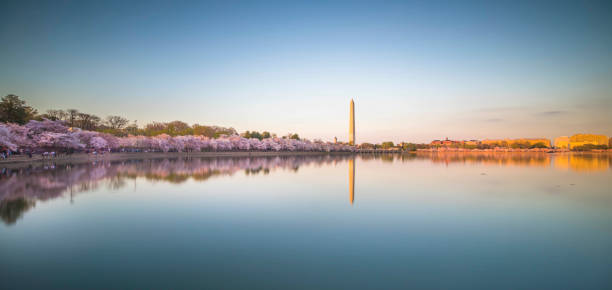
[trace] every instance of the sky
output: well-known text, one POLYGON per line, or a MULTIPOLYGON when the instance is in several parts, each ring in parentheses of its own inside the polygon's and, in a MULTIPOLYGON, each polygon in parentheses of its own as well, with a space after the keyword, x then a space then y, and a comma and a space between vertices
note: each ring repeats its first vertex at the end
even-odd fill
POLYGON ((230 126, 241 132, 246 130, 269 131, 284 134, 294 131, 309 139, 348 140, 349 106, 351 98, 355 100, 357 142, 426 142, 440 138, 467 139, 537 137, 551 138, 578 133, 612 134, 612 4, 608 1, 397 1, 245 1, 3 1, 0 5, 2 20, 0 29, 0 95, 16 94, 40 111, 73 108, 100 116, 122 115, 142 126, 149 122, 181 120, 191 124, 230 126))

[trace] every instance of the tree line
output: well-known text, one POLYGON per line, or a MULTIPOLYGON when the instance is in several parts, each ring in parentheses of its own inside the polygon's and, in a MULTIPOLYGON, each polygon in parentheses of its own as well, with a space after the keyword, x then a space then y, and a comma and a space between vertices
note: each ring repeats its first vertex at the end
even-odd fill
MULTIPOLYGON (((25 101, 18 96, 10 94, 3 97, 0 103, 0 122, 24 125, 31 120, 41 121, 45 119, 53 121, 61 121, 67 126, 89 131, 93 131, 110 134, 119 137, 124 137, 129 135, 138 136, 157 136, 163 134, 171 136, 198 135, 213 138, 218 138, 224 135, 230 136, 239 134, 234 128, 229 128, 217 126, 209 126, 197 124, 190 125, 182 121, 162 122, 152 122, 147 124, 140 128, 135 121, 131 122, 127 118, 116 115, 110 115, 105 118, 102 118, 94 114, 85 113, 75 109, 51 109, 41 114, 35 109, 27 105, 25 101)), ((265 131, 261 133, 256 131, 247 131, 239 135, 245 138, 256 138, 260 140, 277 137, 276 134, 265 131)), ((284 138, 300 140, 299 135, 294 133, 290 133, 282 137, 284 138)))

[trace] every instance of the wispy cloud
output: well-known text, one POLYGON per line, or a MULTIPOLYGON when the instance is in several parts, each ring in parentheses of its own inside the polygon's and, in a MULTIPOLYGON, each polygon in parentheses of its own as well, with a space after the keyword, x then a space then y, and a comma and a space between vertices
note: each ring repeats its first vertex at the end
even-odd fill
POLYGON ((555 110, 551 110, 553 111, 545 111, 537 113, 538 116, 553 116, 562 115, 568 113, 567 111, 555 110))
POLYGON ((521 106, 505 106, 503 107, 485 107, 477 108, 472 111, 476 112, 495 113, 503 112, 507 112, 522 111, 526 109, 527 109, 527 107, 521 106))

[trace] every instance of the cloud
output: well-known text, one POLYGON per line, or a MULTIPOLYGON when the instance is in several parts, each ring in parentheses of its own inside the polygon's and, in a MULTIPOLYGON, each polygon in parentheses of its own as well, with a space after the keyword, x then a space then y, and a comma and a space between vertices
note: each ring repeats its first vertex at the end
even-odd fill
POLYGON ((508 112, 523 111, 528 108, 524 106, 505 106, 503 107, 485 107, 477 108, 472 111, 476 112, 480 112, 491 113, 508 112))
POLYGON ((537 115, 542 116, 553 116, 562 115, 567 113, 567 111, 554 110, 552 111, 546 111, 537 113, 537 115))
POLYGON ((503 122, 504 120, 505 119, 497 118, 491 118, 489 119, 484 120, 487 122, 503 122))

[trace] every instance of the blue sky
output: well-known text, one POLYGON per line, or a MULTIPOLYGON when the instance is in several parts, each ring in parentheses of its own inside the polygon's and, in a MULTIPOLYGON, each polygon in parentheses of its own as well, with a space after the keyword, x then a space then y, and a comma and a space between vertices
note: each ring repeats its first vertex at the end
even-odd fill
POLYGON ((349 99, 355 98, 358 142, 403 141, 425 142, 435 138, 553 137, 583 132, 612 135, 612 7, 606 2, 477 1, 359 2, 223 1, 217 2, 185 1, 162 2, 148 1, 3 1, 0 31, 0 94, 17 94, 42 111, 54 108, 74 108, 104 117, 110 114, 122 115, 143 125, 152 120, 163 121, 181 120, 191 123, 232 126, 239 130, 268 130, 279 133, 296 132, 308 138, 347 140, 349 99))

